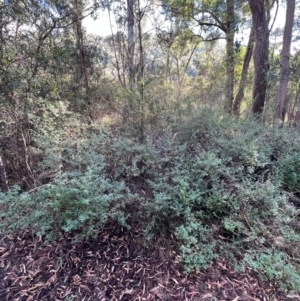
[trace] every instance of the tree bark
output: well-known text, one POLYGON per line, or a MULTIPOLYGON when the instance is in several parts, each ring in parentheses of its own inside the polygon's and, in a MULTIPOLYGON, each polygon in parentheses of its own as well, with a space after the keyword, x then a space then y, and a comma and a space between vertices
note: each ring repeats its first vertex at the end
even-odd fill
POLYGON ((9 189, 9 184, 7 175, 6 170, 4 163, 3 159, 2 161, 2 157, 0 154, 0 176, 1 182, 0 189, 1 187, 3 191, 8 191, 9 189))
POLYGON ((240 108, 242 100, 244 96, 244 91, 247 79, 249 66, 253 52, 254 44, 254 30, 252 26, 251 30, 245 55, 243 65, 242 73, 238 91, 233 104, 232 111, 233 114, 238 115, 240 114, 240 108))
POLYGON ((84 82, 87 90, 89 85, 88 81, 86 64, 85 57, 84 44, 83 39, 82 24, 81 17, 82 19, 83 4, 81 0, 75 0, 75 5, 76 13, 75 11, 76 17, 76 25, 77 41, 77 45, 79 54, 78 57, 78 61, 81 72, 80 77, 84 77, 84 82))
POLYGON ((225 110, 231 113, 231 110, 234 97, 233 95, 234 89, 234 73, 235 61, 234 38, 235 34, 234 15, 234 0, 226 0, 227 10, 227 16, 226 29, 227 27, 226 33, 226 101, 225 110))
POLYGON ((255 115, 257 113, 259 114, 263 112, 266 97, 266 93, 267 83, 266 77, 269 67, 268 57, 269 47, 269 34, 268 25, 264 0, 248 0, 250 7, 252 15, 253 24, 255 40, 254 57, 254 66, 255 72, 253 90, 253 96, 254 102, 252 107, 252 111, 255 115))
MULTIPOLYGON (((111 38, 112 42, 113 50, 115 57, 116 62, 115 66, 117 71, 117 76, 119 81, 124 88, 126 84, 125 79, 123 82, 121 74, 120 62, 117 53, 116 45, 115 36, 113 32, 113 30, 111 18, 111 12, 110 14, 111 9, 108 3, 108 13, 109 21, 111 32, 111 38)), ((120 46, 119 48, 121 48, 120 46)), ((120 51, 121 53, 121 50, 120 51)))
POLYGON ((139 109, 141 113, 140 132, 140 142, 143 143, 145 139, 145 132, 144 134, 145 126, 145 117, 144 96, 144 88, 145 70, 144 51, 142 33, 142 22, 143 14, 141 10, 140 4, 140 0, 138 0, 138 30, 139 52, 139 60, 138 81, 138 86, 140 94, 140 107, 139 109))
POLYGON ((127 0, 127 20, 128 40, 128 56, 129 76, 129 85, 131 89, 134 89, 135 85, 135 64, 134 60, 135 48, 135 43, 134 26, 135 22, 134 15, 134 0, 127 0))
POLYGON ((3 36, 3 30, 4 28, 3 19, 4 13, 3 15, 4 6, 4 2, 1 0, 0 1, 0 65, 2 64, 3 56, 3 45, 4 41, 3 36))
POLYGON ((279 87, 278 91, 277 100, 276 118, 284 121, 286 103, 287 101, 287 92, 289 77, 289 71, 290 51, 292 36, 292 32, 294 19, 295 9, 295 0, 288 0, 287 3, 286 16, 286 20, 284 30, 283 41, 283 45, 281 55, 281 71, 279 87))

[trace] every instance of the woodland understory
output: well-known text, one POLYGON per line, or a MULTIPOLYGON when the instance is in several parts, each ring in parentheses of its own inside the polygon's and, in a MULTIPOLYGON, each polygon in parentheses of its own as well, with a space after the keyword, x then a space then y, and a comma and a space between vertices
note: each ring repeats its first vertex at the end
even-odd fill
POLYGON ((184 1, 164 0, 160 1, 34 0, 0 0, 0 300, 14 301, 47 300, 75 301, 84 300, 231 300, 300 300, 300 292, 300 53, 299 49, 300 9, 297 1, 248 0, 184 1), (100 18, 104 10, 107 14, 112 34, 103 37, 89 34, 84 22, 89 17, 100 18), (277 27, 276 19, 282 10, 287 20, 277 27))

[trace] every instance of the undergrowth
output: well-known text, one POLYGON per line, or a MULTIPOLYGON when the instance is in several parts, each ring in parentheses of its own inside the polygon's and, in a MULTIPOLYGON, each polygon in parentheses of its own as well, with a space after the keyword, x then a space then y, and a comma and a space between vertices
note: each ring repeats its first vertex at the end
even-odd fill
MULTIPOLYGON (((212 261, 219 257, 227 257, 234 261, 237 269, 248 267, 258 271, 265 278, 276 282, 286 289, 300 290, 299 264, 300 246, 299 226, 300 156, 300 138, 297 129, 268 127, 255 120, 244 119, 234 120, 230 117, 221 116, 209 110, 203 110, 195 120, 182 121, 180 126, 152 132, 147 135, 145 143, 141 144, 129 135, 115 136, 109 130, 93 125, 78 136, 76 140, 66 139, 53 149, 44 150, 44 160, 38 169, 41 174, 54 162, 58 171, 52 179, 32 191, 22 192, 15 187, 6 193, 1 193, 1 232, 6 233, 30 226, 40 235, 46 235, 47 239, 53 239, 62 233, 78 231, 78 240, 95 236, 103 224, 111 217, 124 227, 130 227, 129 221, 132 216, 128 204, 138 205, 140 229, 148 240, 157 235, 175 236, 180 244, 181 259, 187 272, 208 267, 212 261)), ((36 142, 36 148, 43 150, 38 141, 48 141, 40 137, 36 142)))

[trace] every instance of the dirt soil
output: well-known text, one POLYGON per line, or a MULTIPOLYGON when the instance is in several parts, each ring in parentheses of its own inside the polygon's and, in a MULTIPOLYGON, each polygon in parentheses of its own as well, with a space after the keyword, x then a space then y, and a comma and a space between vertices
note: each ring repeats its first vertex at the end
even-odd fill
POLYGON ((261 281, 255 271, 247 269, 245 273, 237 273, 234 269, 232 264, 224 260, 216 261, 207 271, 197 272, 186 275, 179 258, 177 245, 158 239, 148 245, 141 245, 138 230, 122 231, 115 225, 111 223, 104 228, 96 239, 79 243, 72 243, 70 237, 62 237, 57 241, 46 244, 40 238, 33 235, 29 230, 25 230, 21 235, 10 235, 3 237, 0 241, 0 301, 40 301, 44 300, 59 301, 98 301, 115 300, 119 301, 140 300, 162 300, 167 301, 194 300, 213 301, 228 300, 232 301, 261 300, 300 300, 296 294, 287 295, 277 286, 272 283, 261 281))

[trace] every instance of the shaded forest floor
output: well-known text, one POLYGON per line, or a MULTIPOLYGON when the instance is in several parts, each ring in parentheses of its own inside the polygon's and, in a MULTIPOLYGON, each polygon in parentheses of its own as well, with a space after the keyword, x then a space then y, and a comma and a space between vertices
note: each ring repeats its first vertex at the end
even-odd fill
POLYGON ((229 262, 222 260, 217 261, 206 271, 186 275, 182 266, 179 261, 178 248, 175 241, 171 241, 159 238, 147 246, 141 241, 138 229, 134 229, 123 231, 113 223, 107 223, 99 235, 97 239, 78 243, 71 243, 72 237, 62 237, 57 241, 47 244, 26 229, 20 236, 7 235, 0 240, 0 300, 28 301, 32 300, 79 301, 116 300, 120 301, 131 300, 195 300, 213 301, 226 300, 236 301, 257 300, 300 300, 294 295, 287 295, 277 286, 272 283, 261 281, 255 271, 247 269, 245 273, 237 273, 229 262))

